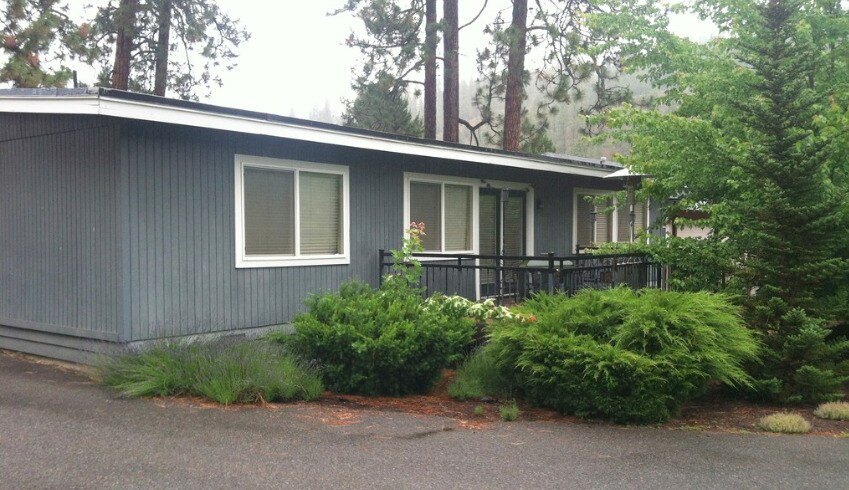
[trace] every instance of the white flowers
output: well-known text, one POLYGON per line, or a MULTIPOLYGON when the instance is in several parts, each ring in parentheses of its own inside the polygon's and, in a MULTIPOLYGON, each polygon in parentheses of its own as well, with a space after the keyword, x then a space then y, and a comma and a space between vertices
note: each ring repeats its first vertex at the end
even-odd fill
POLYGON ((524 316, 515 313, 505 306, 496 305, 494 300, 490 298, 480 302, 476 302, 457 295, 447 296, 439 294, 426 299, 424 305, 425 310, 439 310, 448 315, 469 317, 479 322, 483 322, 487 320, 524 320, 524 316))

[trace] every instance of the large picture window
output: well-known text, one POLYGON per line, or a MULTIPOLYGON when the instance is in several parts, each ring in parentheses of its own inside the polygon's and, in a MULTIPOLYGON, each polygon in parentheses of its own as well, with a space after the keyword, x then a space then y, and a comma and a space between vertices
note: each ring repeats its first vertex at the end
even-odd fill
POLYGON ((429 181, 410 179, 407 186, 408 208, 408 222, 424 223, 426 228, 425 236, 421 238, 426 252, 471 252, 474 248, 474 225, 473 221, 475 186, 466 183, 429 181))
POLYGON ((348 264, 348 167, 255 157, 236 156, 236 207, 237 267, 266 267, 300 265, 348 264))

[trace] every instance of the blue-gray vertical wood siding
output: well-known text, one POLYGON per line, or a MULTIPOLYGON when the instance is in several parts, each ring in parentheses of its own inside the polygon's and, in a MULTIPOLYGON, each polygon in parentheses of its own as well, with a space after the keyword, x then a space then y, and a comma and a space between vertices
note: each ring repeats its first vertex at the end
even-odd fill
POLYGON ((335 289, 347 280, 356 279, 376 284, 378 280, 378 249, 398 248, 403 229, 403 172, 414 172, 530 183, 544 206, 535 213, 535 251, 567 254, 571 247, 572 213, 572 188, 611 185, 600 180, 399 155, 255 136, 143 123, 126 123, 122 138, 123 161, 128 179, 126 214, 129 226, 126 242, 129 264, 124 289, 130 293, 128 315, 132 341, 288 323, 303 307, 304 300, 313 293, 335 289), (243 154, 347 165, 350 170, 351 265, 236 269, 235 262, 234 185, 234 154, 243 154))
POLYGON ((125 129, 123 139, 129 186, 127 214, 130 223, 127 244, 129 254, 128 289, 130 293, 129 318, 133 340, 139 340, 279 324, 291 321, 310 294, 337 289, 340 284, 355 278, 376 283, 378 263, 377 250, 382 247, 397 247, 400 243, 399 227, 402 220, 402 174, 394 171, 388 162, 377 162, 364 153, 357 154, 344 149, 226 133, 142 124, 129 124, 125 129), (234 157, 236 153, 350 165, 351 265, 236 269, 235 264, 234 183, 234 157))
POLYGON ((403 230, 403 172, 410 172, 529 183, 543 207, 535 210, 535 252, 569 253, 572 245, 572 188, 613 185, 602 180, 385 153, 233 133, 97 117, 0 115, 0 325, 106 340, 132 341, 289 323, 311 293, 336 289, 348 279, 378 283, 378 249, 398 248, 403 230), (239 269, 235 268, 234 154, 243 154, 347 165, 350 170, 351 265, 239 269))
POLYGON ((116 156, 119 132, 115 123, 105 118, 87 117, 0 114, 0 325, 88 338, 118 341, 120 336, 120 297, 118 289, 118 219, 116 195, 118 187, 116 156))

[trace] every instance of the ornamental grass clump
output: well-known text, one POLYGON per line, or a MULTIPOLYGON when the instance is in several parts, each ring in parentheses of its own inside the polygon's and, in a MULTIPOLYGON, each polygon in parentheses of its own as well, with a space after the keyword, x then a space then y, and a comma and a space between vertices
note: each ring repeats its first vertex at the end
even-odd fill
POLYGON ((817 417, 822 419, 837 420, 849 420, 849 402, 830 402, 828 403, 824 403, 818 406, 813 413, 817 417))
POLYGON ((474 332, 474 323, 471 319, 450 317, 438 311, 424 308, 420 291, 399 280, 390 280, 377 290, 360 283, 344 284, 338 293, 319 294, 307 300, 308 312, 294 319, 295 334, 278 337, 296 353, 319 364, 324 381, 330 389, 342 393, 398 395, 427 392, 441 376, 441 370, 468 351, 474 332))
POLYGON ((510 422, 517 420, 519 416, 520 412, 519 408, 515 400, 511 400, 510 402, 499 406, 499 413, 500 417, 503 421, 510 422))
POLYGON ((306 400, 317 399, 324 391, 320 379, 314 370, 300 362, 278 346, 265 342, 217 342, 169 342, 156 345, 151 348, 112 357, 101 363, 97 370, 99 381, 127 397, 185 395, 201 396, 222 404, 306 400))
POLYGON ((811 424, 803 417, 797 414, 791 413, 776 413, 761 418, 756 425, 763 430, 770 432, 792 434, 797 434, 810 432, 811 428, 811 424))
POLYGON ((750 384, 750 379, 742 367, 745 362, 757 359, 758 344, 726 297, 707 293, 684 293, 647 290, 636 293, 624 287, 605 291, 585 290, 570 298, 541 296, 525 306, 537 316, 534 323, 504 322, 492 329, 490 349, 500 367, 514 371, 517 385, 532 403, 582 417, 600 417, 623 423, 651 423, 664 421, 674 416, 684 402, 705 392, 711 383, 718 382, 734 386, 750 384))
POLYGON ((453 381, 448 387, 448 392, 451 397, 459 400, 478 399, 485 397, 501 398, 506 397, 512 397, 516 389, 512 372, 504 368, 496 357, 493 349, 483 347, 474 352, 460 367, 457 371, 453 381))

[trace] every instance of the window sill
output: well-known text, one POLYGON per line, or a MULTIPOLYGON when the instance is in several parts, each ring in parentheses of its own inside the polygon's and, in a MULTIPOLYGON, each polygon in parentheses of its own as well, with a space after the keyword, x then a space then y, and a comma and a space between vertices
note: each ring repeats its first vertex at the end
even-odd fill
POLYGON ((278 259, 259 258, 253 259, 237 259, 236 266, 237 269, 255 268, 271 268, 288 267, 311 266, 338 265, 350 265, 350 258, 346 256, 318 256, 316 257, 305 257, 278 259))

